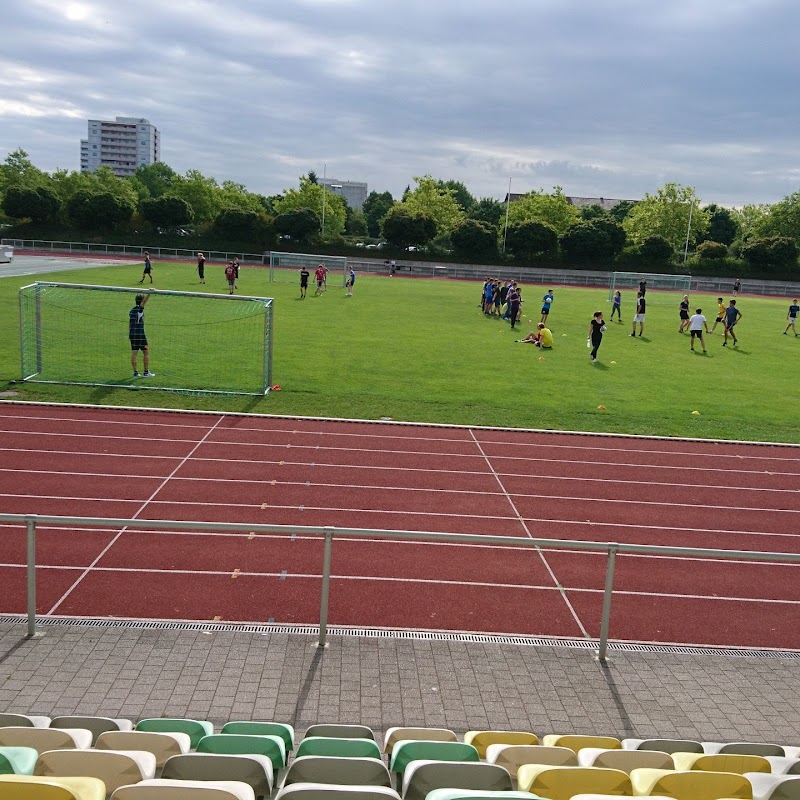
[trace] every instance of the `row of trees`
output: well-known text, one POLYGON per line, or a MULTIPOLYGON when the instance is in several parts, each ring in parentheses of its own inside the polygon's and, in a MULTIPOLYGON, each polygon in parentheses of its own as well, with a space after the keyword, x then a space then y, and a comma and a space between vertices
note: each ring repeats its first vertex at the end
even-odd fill
POLYGON ((343 199, 322 187, 313 171, 300 178, 298 185, 273 196, 259 195, 232 181, 219 182, 192 169, 181 175, 162 162, 140 168, 132 178, 117 178, 107 167, 90 174, 63 170, 50 174, 36 168, 23 150, 16 150, 0 166, 0 210, 13 222, 69 227, 90 235, 173 232, 244 244, 254 250, 273 246, 278 237, 300 245, 343 246, 355 239, 383 239, 395 250, 424 248, 437 257, 452 252, 456 257, 476 261, 553 261, 604 266, 621 262, 675 265, 690 251, 694 260, 731 266, 732 259, 740 259, 759 271, 795 269, 800 238, 800 191, 773 205, 750 205, 738 210, 703 204, 692 188, 669 183, 636 202, 623 201, 609 211, 598 206, 574 207, 558 186, 550 192, 532 191, 506 205, 493 198, 475 198, 462 182, 437 180, 429 175, 416 177, 398 201, 388 192, 371 192, 361 210, 349 208, 343 199))

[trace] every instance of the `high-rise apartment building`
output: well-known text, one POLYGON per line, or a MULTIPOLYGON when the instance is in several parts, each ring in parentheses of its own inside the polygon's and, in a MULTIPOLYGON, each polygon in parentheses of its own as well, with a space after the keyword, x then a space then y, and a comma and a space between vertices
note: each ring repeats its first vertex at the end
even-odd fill
POLYGON ((339 180, 331 178, 318 178, 319 184, 326 187, 330 193, 343 197, 350 208, 361 211, 368 194, 368 183, 362 182, 339 180))
POLYGON ((109 166, 118 177, 132 176, 140 165, 148 165, 160 160, 160 133, 147 119, 127 117, 116 117, 115 121, 88 120, 88 138, 81 140, 81 172, 93 172, 101 166, 109 166))

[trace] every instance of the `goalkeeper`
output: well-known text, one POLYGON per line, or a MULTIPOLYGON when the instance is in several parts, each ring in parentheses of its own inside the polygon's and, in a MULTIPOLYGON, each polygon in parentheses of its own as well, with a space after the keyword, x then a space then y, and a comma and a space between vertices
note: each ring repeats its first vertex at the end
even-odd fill
POLYGON ((129 337, 131 348, 131 363, 134 378, 140 377, 138 370, 138 354, 140 349, 143 353, 143 363, 144 371, 142 377, 154 377, 154 373, 149 371, 149 349, 144 327, 144 307, 149 298, 150 294, 137 294, 135 300, 135 306, 129 311, 129 337))

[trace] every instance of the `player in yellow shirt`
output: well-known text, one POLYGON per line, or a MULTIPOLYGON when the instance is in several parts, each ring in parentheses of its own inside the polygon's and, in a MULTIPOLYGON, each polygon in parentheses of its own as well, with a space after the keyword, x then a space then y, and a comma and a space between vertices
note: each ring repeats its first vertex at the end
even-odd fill
POLYGON ((726 314, 726 306, 723 300, 720 296, 718 299, 718 311, 717 316, 711 330, 707 333, 712 334, 714 330, 719 323, 723 323, 724 326, 726 314))

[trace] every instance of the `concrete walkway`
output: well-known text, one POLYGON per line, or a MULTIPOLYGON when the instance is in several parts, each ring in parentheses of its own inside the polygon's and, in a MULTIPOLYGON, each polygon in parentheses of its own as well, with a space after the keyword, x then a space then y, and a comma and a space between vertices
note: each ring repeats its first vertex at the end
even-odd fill
POLYGON ((605 668, 594 660, 591 652, 558 647, 333 636, 326 651, 317 649, 315 636, 296 634, 152 630, 114 627, 98 629, 65 624, 48 626, 41 638, 25 640, 25 625, 0 623, 0 711, 50 715, 79 714, 133 718, 168 716, 208 719, 219 725, 234 718, 292 722, 300 733, 313 722, 337 722, 369 724, 379 735, 392 725, 420 725, 452 728, 459 734, 470 729, 521 729, 543 734, 576 732, 645 737, 671 737, 721 741, 767 741, 800 746, 800 660, 788 658, 709 656, 668 653, 615 653, 605 668))

